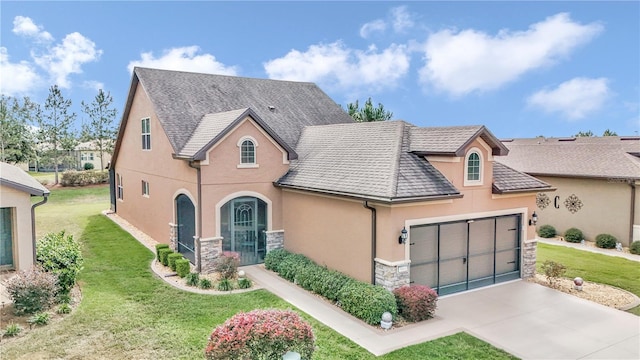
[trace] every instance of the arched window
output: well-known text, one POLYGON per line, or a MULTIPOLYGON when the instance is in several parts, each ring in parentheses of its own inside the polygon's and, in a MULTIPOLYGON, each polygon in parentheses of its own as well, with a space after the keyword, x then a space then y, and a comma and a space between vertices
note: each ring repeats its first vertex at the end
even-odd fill
POLYGON ((472 148, 467 154, 465 163, 464 178, 465 185, 482 185, 482 171, 483 173, 482 164, 482 157, 480 152, 478 149, 472 148))
POLYGON ((240 168, 253 168, 258 167, 257 162, 256 149, 258 145, 255 139, 250 136, 244 136, 238 141, 237 146, 239 147, 240 157, 240 162, 238 166, 240 168))

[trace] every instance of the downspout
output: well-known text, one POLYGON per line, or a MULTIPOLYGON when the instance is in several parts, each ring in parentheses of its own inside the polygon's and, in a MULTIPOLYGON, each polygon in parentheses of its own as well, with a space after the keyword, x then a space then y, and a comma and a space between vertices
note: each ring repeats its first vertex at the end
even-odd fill
POLYGON ((39 202, 32 205, 31 208, 31 216, 32 238, 32 243, 33 263, 35 266, 36 262, 36 237, 35 216, 35 208, 46 203, 48 200, 49 193, 44 193, 43 196, 43 200, 39 202))
POLYGON ((197 200, 198 220, 196 224, 196 231, 198 251, 197 268, 197 272, 200 273, 202 268, 201 261, 200 240, 202 236, 201 231, 202 218, 202 214, 201 178, 201 171, 200 164, 194 161, 190 160, 188 165, 196 170, 197 178, 197 200))
POLYGON ((635 179, 634 181, 633 179, 629 181, 629 185, 631 186, 631 194, 630 217, 629 238, 629 247, 633 241, 633 234, 635 217, 636 197, 636 190, 635 179))
POLYGON ((368 201, 364 201, 363 206, 371 211, 371 284, 375 284, 375 269, 376 247, 377 243, 376 224, 377 221, 376 216, 376 208, 369 206, 368 201))

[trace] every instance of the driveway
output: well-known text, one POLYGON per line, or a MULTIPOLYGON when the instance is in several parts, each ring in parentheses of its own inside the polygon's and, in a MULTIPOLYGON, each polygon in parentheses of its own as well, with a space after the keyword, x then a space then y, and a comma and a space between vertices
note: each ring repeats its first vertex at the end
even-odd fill
POLYGON ((523 359, 640 359, 640 317, 566 294, 537 284, 519 280, 477 290, 443 297, 439 299, 435 318, 421 323, 387 331, 372 328, 348 314, 268 271, 261 265, 243 267, 248 275, 267 289, 363 347, 375 355, 381 355, 400 348, 464 331, 523 359))

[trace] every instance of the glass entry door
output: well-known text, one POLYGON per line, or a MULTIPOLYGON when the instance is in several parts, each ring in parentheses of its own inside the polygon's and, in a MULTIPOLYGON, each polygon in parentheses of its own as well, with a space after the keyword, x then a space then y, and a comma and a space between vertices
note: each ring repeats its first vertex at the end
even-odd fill
POLYGON ((266 245, 265 237, 266 223, 266 204, 262 200, 252 197, 240 197, 230 201, 221 208, 221 231, 223 238, 223 250, 228 251, 239 252, 241 265, 246 265, 260 263, 264 261, 266 245))

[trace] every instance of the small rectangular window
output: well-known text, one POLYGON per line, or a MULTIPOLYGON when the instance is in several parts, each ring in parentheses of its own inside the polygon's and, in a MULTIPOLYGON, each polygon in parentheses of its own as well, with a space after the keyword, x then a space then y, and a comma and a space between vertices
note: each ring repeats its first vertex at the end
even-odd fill
POLYGON ((89 153, 89 160, 92 161, 94 160, 94 153, 92 152, 93 153, 89 153))
POLYGON ((117 198, 121 200, 123 200, 123 190, 122 177, 120 174, 116 174, 116 178, 117 194, 117 198))
POLYGON ((150 150, 151 148, 151 143, 150 124, 150 120, 149 118, 145 118, 141 120, 141 124, 142 130, 141 128, 142 140, 142 149, 145 150, 150 150))
POLYGON ((146 181, 142 180, 142 195, 148 197, 149 195, 149 183, 146 181))
POLYGON ((86 161, 87 159, 87 154, 83 152, 81 152, 81 159, 82 161, 86 161))

